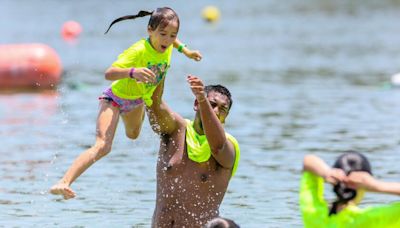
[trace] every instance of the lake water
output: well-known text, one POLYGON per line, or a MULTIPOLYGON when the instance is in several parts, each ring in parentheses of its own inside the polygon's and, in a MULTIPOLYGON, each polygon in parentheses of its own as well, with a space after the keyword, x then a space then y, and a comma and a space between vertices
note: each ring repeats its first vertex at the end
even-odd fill
MULTIPOLYGON (((184 78, 189 73, 202 77, 206 84, 222 83, 232 91, 234 103, 225 128, 240 141, 242 153, 237 174, 232 180, 221 208, 221 215, 233 219, 243 227, 298 227, 302 225, 298 205, 298 192, 303 156, 309 153, 317 154, 330 162, 344 150, 353 149, 363 152, 370 158, 376 176, 389 180, 400 180, 399 160, 400 152, 400 89, 391 88, 388 84, 391 75, 400 71, 400 27, 398 21, 400 6, 398 1, 360 1, 295 0, 289 2, 269 0, 242 1, 236 0, 187 2, 183 1, 122 1, 0 0, 0 44, 42 42, 54 48, 61 57, 64 67, 63 81, 54 93, 21 93, 0 95, 0 227, 149 227, 155 203, 155 166, 159 140, 152 132, 146 119, 140 138, 135 141, 127 140, 121 124, 118 130, 112 152, 85 172, 72 186, 78 195, 76 199, 65 201, 47 193, 49 187, 58 181, 77 155, 90 146, 94 141, 98 102, 97 98, 109 82, 104 80, 104 72, 121 52, 141 37, 145 37, 148 18, 119 23, 106 35, 102 35, 113 18, 142 10, 168 5, 176 10, 181 19, 180 38, 193 49, 199 49, 203 55, 202 62, 193 62, 175 51, 167 79, 164 98, 174 110, 188 118, 195 116, 192 107, 193 97, 184 78), (64 42, 60 36, 61 25, 68 20, 79 20, 84 30, 77 44, 73 45, 64 42), (221 11, 221 20, 215 24, 206 24, 201 17, 201 10, 209 4, 215 4, 221 11)), ((392 196, 368 194, 362 206, 399 200, 392 196)), ((327 198, 332 195, 328 189, 327 198)))

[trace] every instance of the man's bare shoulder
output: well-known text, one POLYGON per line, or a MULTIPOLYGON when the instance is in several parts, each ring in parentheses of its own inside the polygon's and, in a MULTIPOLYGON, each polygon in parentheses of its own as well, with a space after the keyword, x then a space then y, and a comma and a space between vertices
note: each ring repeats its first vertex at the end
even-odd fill
POLYGON ((186 127, 187 122, 183 117, 178 114, 176 116, 176 121, 178 128, 186 127))
POLYGON ((164 139, 174 137, 179 133, 183 131, 184 133, 186 126, 187 122, 186 121, 182 116, 175 112, 173 113, 173 117, 175 124, 174 129, 168 133, 160 134, 162 135, 164 139))

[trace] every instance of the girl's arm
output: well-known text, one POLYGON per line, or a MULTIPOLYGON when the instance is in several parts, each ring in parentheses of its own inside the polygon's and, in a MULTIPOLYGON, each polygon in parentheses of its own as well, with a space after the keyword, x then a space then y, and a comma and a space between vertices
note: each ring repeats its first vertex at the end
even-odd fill
POLYGON ((191 59, 193 59, 197 61, 199 61, 203 58, 202 57, 201 53, 197 50, 191 50, 177 38, 176 38, 173 44, 174 48, 175 48, 180 52, 184 54, 185 54, 185 56, 191 59))
POLYGON ((367 191, 384 193, 391 194, 400 195, 400 183, 394 182, 389 182, 381 181, 376 179, 368 173, 366 172, 352 172, 350 174, 345 182, 346 184, 347 185, 353 188, 361 188, 367 190, 367 191))
POLYGON ((325 181, 334 185, 339 182, 345 180, 346 176, 343 170, 329 167, 322 159, 314 155, 307 155, 304 157, 303 166, 303 170, 311 172, 319 176, 323 177, 325 181))
POLYGON ((113 81, 126 78, 130 78, 135 79, 140 82, 151 83, 156 83, 156 77, 154 73, 149 69, 144 67, 140 68, 126 68, 110 67, 106 70, 105 75, 105 79, 108 80, 113 81))
POLYGON ((394 182, 387 182, 379 181, 379 185, 378 186, 379 192, 391 194, 400 195, 400 183, 394 182))

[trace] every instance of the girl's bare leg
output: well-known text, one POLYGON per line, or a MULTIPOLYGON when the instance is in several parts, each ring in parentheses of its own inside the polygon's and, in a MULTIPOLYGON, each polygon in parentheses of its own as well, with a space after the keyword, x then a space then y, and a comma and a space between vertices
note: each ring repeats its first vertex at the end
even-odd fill
POLYGON ((144 105, 142 104, 130 111, 121 115, 125 128, 126 136, 131 139, 135 139, 139 136, 141 129, 144 117, 144 105))
POLYGON ((69 186, 88 168, 94 163, 101 158, 106 155, 111 151, 112 144, 118 123, 119 117, 119 108, 112 106, 109 102, 104 100, 100 100, 100 108, 99 113, 97 118, 96 131, 96 141, 94 145, 90 148, 79 155, 73 163, 60 181, 49 190, 53 194, 58 194, 63 195, 64 199, 67 199, 75 197, 75 192, 69 186))

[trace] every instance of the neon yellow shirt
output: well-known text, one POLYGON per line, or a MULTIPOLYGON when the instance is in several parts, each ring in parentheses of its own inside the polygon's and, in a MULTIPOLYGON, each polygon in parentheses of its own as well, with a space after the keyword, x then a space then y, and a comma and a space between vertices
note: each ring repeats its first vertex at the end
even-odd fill
MULTIPOLYGON (((207 140, 206 135, 199 135, 195 130, 193 126, 193 122, 187 119, 185 119, 187 123, 186 128, 186 141, 188 156, 191 160, 199 163, 208 161, 211 156, 211 150, 207 140)), ((226 138, 233 143, 235 150, 235 159, 234 164, 232 169, 232 173, 231 177, 233 177, 237 169, 238 164, 240 159, 240 150, 239 145, 236 139, 231 135, 225 132, 226 138)))
POLYGON ((152 70, 156 74, 157 80, 157 84, 150 84, 136 81, 135 79, 127 78, 114 81, 111 86, 114 94, 120 98, 134 100, 142 97, 147 106, 151 106, 152 102, 151 97, 158 84, 165 76, 170 65, 171 56, 173 48, 171 44, 164 53, 157 52, 151 45, 147 39, 141 39, 119 55, 117 60, 112 65, 113 67, 124 68, 133 68, 146 67, 152 70))
POLYGON ((358 206, 351 205, 342 210, 337 214, 329 216, 329 207, 323 196, 324 190, 324 179, 310 172, 304 172, 301 182, 300 193, 300 208, 302 213, 304 226, 313 228, 324 227, 342 227, 361 228, 400 227, 400 202, 379 206, 368 207, 363 209, 356 207, 358 206))

